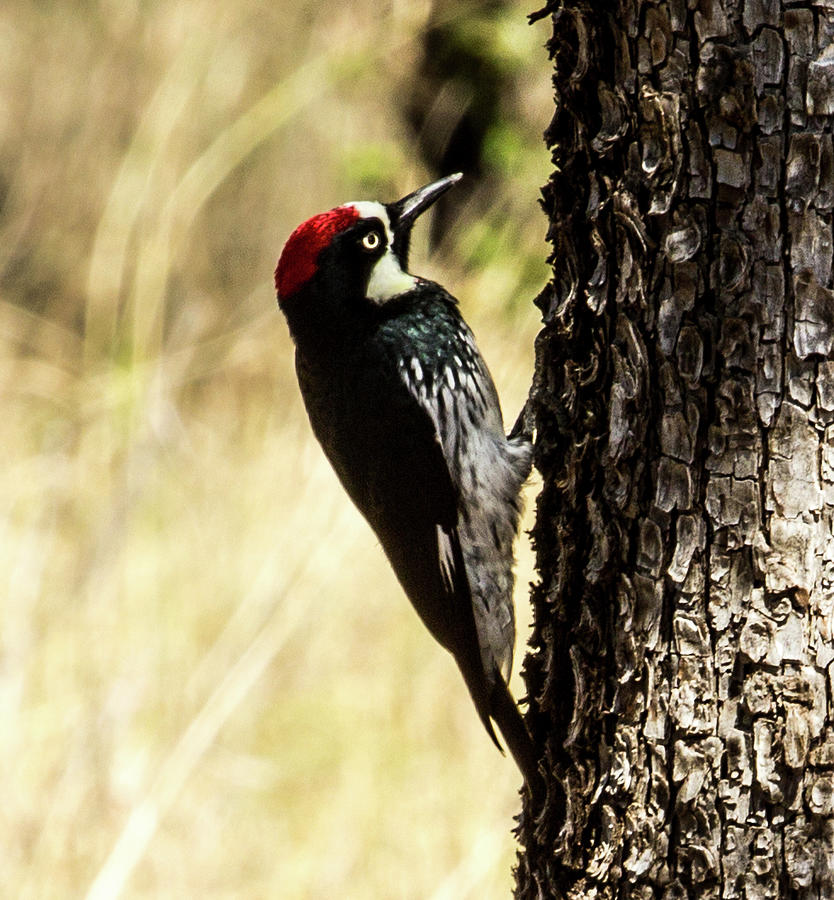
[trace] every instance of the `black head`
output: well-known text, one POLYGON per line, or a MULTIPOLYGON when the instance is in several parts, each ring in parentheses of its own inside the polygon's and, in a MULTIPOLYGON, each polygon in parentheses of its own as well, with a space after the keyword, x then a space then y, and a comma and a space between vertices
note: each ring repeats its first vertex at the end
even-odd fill
POLYGON ((379 306, 413 288, 417 280, 407 270, 411 230, 417 218, 463 176, 455 174, 423 187, 394 203, 386 204, 370 201, 348 203, 308 219, 292 233, 283 250, 275 272, 275 283, 279 304, 286 315, 296 340, 305 320, 316 320, 319 328, 325 321, 339 328, 338 320, 371 306, 379 306))

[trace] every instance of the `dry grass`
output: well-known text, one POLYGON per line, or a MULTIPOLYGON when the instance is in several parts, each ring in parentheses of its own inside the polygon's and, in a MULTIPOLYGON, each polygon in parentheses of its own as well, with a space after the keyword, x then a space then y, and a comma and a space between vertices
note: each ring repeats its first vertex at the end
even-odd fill
MULTIPOLYGON (((428 8, 420 3, 286 4, 103 0, 98 5, 10 3, 0 11, 0 490, 0 765, 8 775, 0 819, 0 895, 23 898, 80 897, 483 898, 509 895, 518 774, 484 736, 453 663, 424 633, 384 563, 369 530, 350 507, 310 435, 295 387, 288 336, 274 304, 270 276, 281 242, 298 221, 372 186, 390 198, 421 183, 389 87, 408 72, 428 8)), ((523 261, 545 253, 532 189, 545 175, 523 169, 499 199, 487 235, 461 212, 466 236, 427 262, 425 246, 414 248, 420 268, 454 287, 490 361, 510 414, 520 405, 530 373, 535 316, 529 305, 505 302, 545 275, 523 261), (470 275, 448 261, 472 260, 470 275)), ((528 106, 534 132, 548 121, 548 90, 540 59, 528 106)), ((523 546, 521 610, 531 561, 523 546)))

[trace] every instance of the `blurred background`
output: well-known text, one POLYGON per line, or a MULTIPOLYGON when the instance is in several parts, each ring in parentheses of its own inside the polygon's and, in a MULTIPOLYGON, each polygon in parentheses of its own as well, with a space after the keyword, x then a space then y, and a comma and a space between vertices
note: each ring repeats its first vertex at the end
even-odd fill
MULTIPOLYGON (((396 199, 435 177, 461 169, 468 177, 415 233, 411 266, 454 291, 493 371, 510 424, 527 394, 538 318, 531 301, 547 279, 546 221, 536 202, 550 165, 539 136, 553 113, 545 27, 526 24, 529 7, 517 2, 466 2, 281 0, 272 4, 210 0, 7 0, 0 9, 0 521, 0 758, 6 786, 0 810, 0 895, 6 897, 499 898, 510 894, 520 773, 490 745, 450 656, 433 643, 402 594, 369 529, 349 504, 310 433, 295 383, 290 340, 275 303, 271 274, 283 242, 299 221, 349 199, 396 199)), ((519 548, 519 663, 525 638, 531 553, 523 536, 519 548)))

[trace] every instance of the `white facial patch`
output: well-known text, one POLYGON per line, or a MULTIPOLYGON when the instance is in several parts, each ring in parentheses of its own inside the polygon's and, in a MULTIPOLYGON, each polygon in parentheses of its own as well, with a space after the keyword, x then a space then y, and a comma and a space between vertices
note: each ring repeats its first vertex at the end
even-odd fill
POLYGON ((374 302, 381 305, 387 301, 413 288, 417 280, 409 274, 403 271, 393 251, 389 248, 373 267, 368 284, 367 297, 374 302))
POLYGON ((390 220, 385 206, 381 203, 374 201, 357 201, 344 204, 346 206, 354 208, 362 219, 379 218, 383 223, 390 243, 391 237, 391 229, 390 220))
POLYGON ((367 298, 380 306, 395 297, 412 289, 416 283, 416 278, 403 270, 392 249, 393 235, 389 216, 384 205, 374 201, 359 201, 347 204, 356 209, 361 218, 377 218, 382 222, 385 232, 387 249, 375 264, 371 272, 367 289, 367 298))

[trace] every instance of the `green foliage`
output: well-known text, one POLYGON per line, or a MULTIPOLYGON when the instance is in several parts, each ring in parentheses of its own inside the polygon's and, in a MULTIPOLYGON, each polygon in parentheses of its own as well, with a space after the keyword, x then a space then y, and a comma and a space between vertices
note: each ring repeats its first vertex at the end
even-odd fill
POLYGON ((344 155, 337 163, 340 181, 355 184, 354 198, 377 197, 392 197, 398 193, 397 174, 406 166, 403 144, 390 141, 380 140, 375 142, 362 142, 344 148, 344 155))

